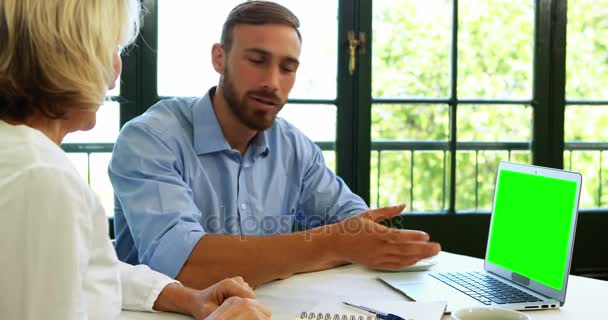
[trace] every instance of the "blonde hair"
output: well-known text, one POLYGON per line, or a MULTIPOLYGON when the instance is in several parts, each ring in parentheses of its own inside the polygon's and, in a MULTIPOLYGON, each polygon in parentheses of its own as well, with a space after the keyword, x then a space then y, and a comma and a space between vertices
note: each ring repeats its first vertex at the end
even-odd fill
POLYGON ((0 118, 7 118, 21 121, 37 111, 51 118, 61 118, 69 108, 88 109, 96 108, 103 103, 108 85, 115 77, 113 63, 116 50, 131 43, 138 35, 140 20, 140 5, 138 0, 0 0, 0 118))

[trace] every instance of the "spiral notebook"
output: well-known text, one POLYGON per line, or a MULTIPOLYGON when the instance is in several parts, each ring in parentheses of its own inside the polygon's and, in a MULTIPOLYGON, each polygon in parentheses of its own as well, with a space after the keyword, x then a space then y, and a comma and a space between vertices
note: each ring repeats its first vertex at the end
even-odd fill
MULTIPOLYGON (((370 297, 370 299, 364 300, 349 300, 348 302, 362 305, 385 312, 395 314, 407 320, 440 320, 444 313, 446 306, 446 302, 415 302, 400 300, 383 300, 378 297, 370 297)), ((300 314, 295 317, 295 319, 320 320, 377 320, 378 318, 371 314, 342 304, 342 301, 325 301, 308 310, 302 310, 300 314)))

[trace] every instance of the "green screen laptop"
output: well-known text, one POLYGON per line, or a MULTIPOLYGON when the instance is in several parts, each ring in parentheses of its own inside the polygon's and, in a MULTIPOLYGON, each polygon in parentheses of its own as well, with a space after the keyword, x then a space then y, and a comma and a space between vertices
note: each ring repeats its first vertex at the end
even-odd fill
MULTIPOLYGON (((492 213, 484 267, 485 271, 450 270, 443 266, 437 266, 446 272, 432 272, 412 274, 398 273, 381 276, 382 280, 416 301, 448 301, 447 312, 468 306, 494 306, 520 310, 526 310, 558 308, 564 304, 573 248, 582 178, 578 173, 535 166, 501 162, 498 169, 492 213)), ((454 230, 454 232, 466 232, 466 230, 454 230)))

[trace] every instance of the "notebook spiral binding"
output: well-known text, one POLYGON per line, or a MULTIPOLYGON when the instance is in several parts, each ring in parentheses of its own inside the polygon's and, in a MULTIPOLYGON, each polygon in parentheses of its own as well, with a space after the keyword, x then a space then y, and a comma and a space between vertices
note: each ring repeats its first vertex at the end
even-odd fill
POLYGON ((360 316, 342 314, 338 314, 322 313, 306 312, 302 312, 299 319, 318 320, 382 320, 374 316, 366 316, 358 315, 360 316))

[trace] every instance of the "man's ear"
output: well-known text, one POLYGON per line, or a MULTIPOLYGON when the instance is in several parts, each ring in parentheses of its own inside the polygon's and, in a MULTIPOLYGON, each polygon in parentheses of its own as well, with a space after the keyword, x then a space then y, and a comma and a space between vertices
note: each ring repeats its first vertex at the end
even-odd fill
POLYGON ((224 72, 225 62, 226 58, 226 54, 224 49, 222 45, 218 43, 215 43, 212 47, 211 58, 212 56, 212 63, 214 68, 216 72, 223 76, 224 72))

